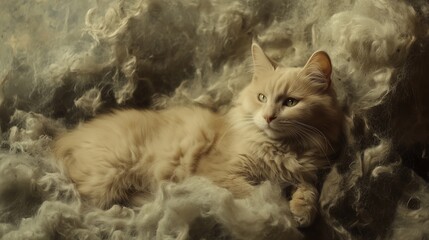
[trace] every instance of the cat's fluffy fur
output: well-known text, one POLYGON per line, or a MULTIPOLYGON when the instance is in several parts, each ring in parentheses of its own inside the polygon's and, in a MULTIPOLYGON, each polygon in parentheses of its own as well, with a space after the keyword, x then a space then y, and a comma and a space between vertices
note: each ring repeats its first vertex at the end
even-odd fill
POLYGON ((341 132, 343 118, 330 82, 331 64, 328 55, 323 52, 315 52, 303 68, 286 68, 274 65, 266 56, 258 45, 252 44, 252 50, 254 65, 254 76, 251 83, 241 92, 231 109, 224 115, 199 107, 176 107, 159 111, 124 110, 101 116, 67 133, 55 141, 54 150, 56 157, 76 186, 83 198, 95 205, 104 208, 116 203, 129 204, 140 204, 157 189, 161 181, 175 181, 179 182, 192 175, 204 176, 216 184, 229 190, 237 197, 247 196, 258 183, 269 180, 283 187, 292 186, 294 190, 290 203, 291 210, 300 225, 309 225, 316 214, 318 194, 315 185, 318 170, 328 165, 328 156, 335 151, 341 132))

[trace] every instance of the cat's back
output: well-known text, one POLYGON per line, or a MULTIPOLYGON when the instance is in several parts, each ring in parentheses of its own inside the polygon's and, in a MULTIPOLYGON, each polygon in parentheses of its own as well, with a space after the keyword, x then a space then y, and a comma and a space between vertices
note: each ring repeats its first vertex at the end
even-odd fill
POLYGON ((79 124, 75 129, 70 130, 56 139, 54 143, 54 152, 60 156, 66 153, 61 153, 74 147, 94 144, 97 145, 109 145, 109 143, 118 142, 125 140, 124 137, 136 131, 145 124, 150 124, 151 120, 158 114, 156 112, 132 110, 121 110, 99 116, 87 122, 79 124))
POLYGON ((142 145, 155 138, 164 138, 171 139, 176 134, 180 135, 194 131, 198 131, 198 129, 215 128, 219 125, 221 117, 207 109, 195 107, 175 107, 173 108, 158 111, 148 110, 140 110, 132 109, 115 111, 109 114, 105 114, 97 117, 85 123, 80 124, 79 126, 58 137, 54 143, 54 151, 57 156, 61 157, 69 152, 74 148, 93 148, 100 147, 112 150, 116 148, 121 149, 125 146, 142 145))

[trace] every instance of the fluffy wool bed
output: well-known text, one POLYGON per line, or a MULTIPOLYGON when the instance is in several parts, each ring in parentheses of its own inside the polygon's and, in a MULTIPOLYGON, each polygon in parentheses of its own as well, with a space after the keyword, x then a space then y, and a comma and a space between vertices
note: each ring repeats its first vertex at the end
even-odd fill
POLYGON ((0 156, 0 239, 420 239, 429 239, 429 102, 429 3, 425 0, 325 0, 321 1, 307 0, 95 0, 91 1, 18 0, 0 2, 0 130, 2 134, 0 156), (56 135, 99 114, 118 108, 163 108, 178 104, 197 104, 214 109, 227 108, 233 97, 251 79, 250 48, 251 42, 258 42, 272 59, 288 66, 301 66, 314 50, 323 49, 330 54, 334 68, 332 79, 347 120, 344 148, 321 183, 320 216, 310 229, 298 229, 278 188, 267 182, 261 185, 251 197, 239 200, 233 199, 230 193, 201 178, 191 178, 180 184, 165 183, 159 190, 154 201, 135 209, 117 206, 105 211, 84 205, 73 185, 52 163, 50 143, 56 135))

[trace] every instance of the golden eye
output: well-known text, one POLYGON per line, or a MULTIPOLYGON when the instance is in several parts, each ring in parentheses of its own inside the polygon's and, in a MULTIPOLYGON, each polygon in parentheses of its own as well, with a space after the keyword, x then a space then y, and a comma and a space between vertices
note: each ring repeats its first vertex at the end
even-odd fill
POLYGON ((287 98, 283 103, 284 106, 291 107, 295 106, 299 101, 297 99, 291 98, 287 98))
POLYGON ((267 102, 267 98, 264 94, 260 93, 258 95, 258 99, 259 101, 264 103, 267 102))

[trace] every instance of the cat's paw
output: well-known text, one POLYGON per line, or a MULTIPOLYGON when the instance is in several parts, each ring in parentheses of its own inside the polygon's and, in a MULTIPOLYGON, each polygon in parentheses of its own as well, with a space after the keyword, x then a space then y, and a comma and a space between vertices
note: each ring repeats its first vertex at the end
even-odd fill
POLYGON ((315 197, 311 192, 305 191, 301 191, 298 189, 293 195, 290 204, 290 209, 299 227, 307 227, 311 225, 316 216, 317 212, 317 203, 315 197))

